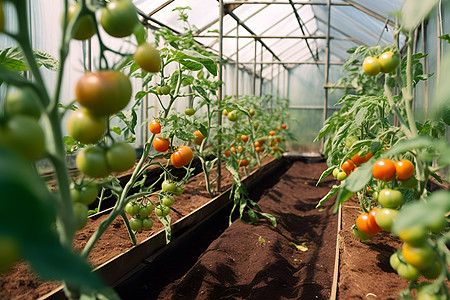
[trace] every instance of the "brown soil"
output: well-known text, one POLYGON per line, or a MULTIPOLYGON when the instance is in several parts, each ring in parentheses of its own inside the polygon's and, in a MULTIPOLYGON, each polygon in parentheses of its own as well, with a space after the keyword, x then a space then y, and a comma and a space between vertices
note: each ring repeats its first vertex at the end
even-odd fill
MULTIPOLYGON (((209 246, 189 272, 180 279, 171 284, 159 295, 158 299, 329 299, 333 274, 337 226, 337 215, 333 215, 331 202, 326 204, 324 209, 314 209, 319 199, 332 185, 331 181, 326 181, 317 188, 315 186, 316 180, 325 167, 324 163, 318 164, 307 164, 297 161, 279 180, 274 186, 264 192, 258 203, 264 211, 270 213, 278 219, 278 225, 275 229, 269 222, 262 222, 256 225, 249 225, 237 220, 216 240, 209 246), (305 251, 298 250, 292 243, 306 246, 305 251)), ((143 297, 139 299, 153 299, 143 297)))

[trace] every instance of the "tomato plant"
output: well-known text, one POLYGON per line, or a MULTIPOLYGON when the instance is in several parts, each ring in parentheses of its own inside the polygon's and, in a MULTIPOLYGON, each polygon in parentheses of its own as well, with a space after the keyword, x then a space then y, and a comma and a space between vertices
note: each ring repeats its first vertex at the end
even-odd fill
POLYGON ((87 109, 93 114, 101 116, 107 116, 118 112, 127 106, 130 100, 132 91, 130 80, 121 72, 109 70, 102 71, 92 72, 86 74, 80 78, 75 87, 75 93, 77 102, 87 109))
POLYGON ((114 37, 120 38, 128 36, 132 34, 135 27, 138 23, 136 8, 130 0, 113 0, 107 4, 105 8, 102 8, 101 13, 101 23, 105 31, 110 35, 114 37))

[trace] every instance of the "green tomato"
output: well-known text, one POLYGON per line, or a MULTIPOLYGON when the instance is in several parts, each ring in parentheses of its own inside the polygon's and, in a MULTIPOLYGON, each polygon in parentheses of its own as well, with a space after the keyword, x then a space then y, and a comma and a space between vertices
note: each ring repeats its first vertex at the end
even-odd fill
POLYGON ((88 212, 89 210, 87 205, 83 203, 78 202, 74 202, 76 203, 73 203, 73 209, 75 220, 75 222, 77 230, 79 230, 83 228, 87 223, 88 219, 88 212))
POLYGON ((7 94, 5 99, 6 103, 5 109, 8 115, 12 116, 20 114, 21 115, 26 115, 38 120, 41 114, 41 110, 39 104, 39 99, 36 93, 30 88, 25 87, 10 89, 7 94))
POLYGON ((420 274, 420 271, 411 265, 407 263, 400 263, 400 264, 397 269, 397 272, 399 276, 408 280, 413 281, 417 280, 420 274))
POLYGON ((424 269, 420 271, 421 273, 425 278, 433 280, 434 279, 438 278, 441 272, 442 267, 439 261, 435 260, 429 267, 424 269))
POLYGON ((182 195, 184 190, 183 189, 181 186, 177 186, 175 191, 172 193, 177 196, 178 196, 182 195))
POLYGON ((362 232, 355 226, 353 228, 353 232, 354 236, 364 241, 368 241, 369 240, 371 236, 366 234, 362 232))
POLYGON ((386 73, 390 73, 394 71, 400 63, 400 55, 395 53, 391 51, 385 51, 378 59, 379 63, 381 67, 381 72, 386 73))
POLYGON ((97 198, 99 190, 97 184, 94 182, 90 182, 80 187, 77 187, 72 184, 70 191, 71 197, 73 202, 77 202, 82 203, 89 205, 93 203, 97 198))
POLYGON ((230 112, 229 111, 227 115, 229 120, 234 122, 238 120, 238 114, 236 110, 234 110, 230 112))
POLYGON ((381 67, 380 63, 377 58, 368 56, 365 59, 363 62, 363 68, 366 74, 370 75, 368 76, 374 76, 381 72, 381 67))
POLYGON ((403 196, 401 191, 397 190, 389 189, 382 189, 379 193, 378 197, 378 201, 386 208, 392 208, 394 209, 398 207, 402 204, 403 200, 403 196))
POLYGON ((354 136, 347 136, 345 140, 345 145, 348 149, 349 148, 357 141, 358 141, 358 138, 354 136))
POLYGON ((143 226, 143 221, 139 218, 135 217, 132 217, 129 221, 129 223, 131 230, 135 231, 139 231, 142 230, 143 226))
POLYGON ((337 180, 342 181, 346 179, 347 178, 347 174, 346 173, 341 171, 340 173, 339 171, 336 177, 337 180))
POLYGON ((16 115, 11 117, 3 127, 0 124, 0 143, 3 143, 11 149, 17 152, 27 159, 33 161, 42 157, 45 152, 45 139, 44 132, 36 119, 26 115, 16 115))
POLYGON ((143 229, 151 229, 153 227, 154 223, 152 219, 153 218, 147 217, 143 218, 142 219, 142 225, 143 229))
POLYGON ((195 109, 192 107, 187 107, 184 112, 185 112, 186 115, 191 116, 195 114, 195 109))
POLYGON ((175 192, 177 187, 176 183, 170 180, 165 180, 162 184, 162 190, 168 193, 172 193, 171 194, 175 192))
POLYGON ((84 144, 93 144, 98 142, 104 135, 107 129, 107 118, 104 116, 95 116, 90 113, 87 109, 80 109, 71 113, 68 119, 67 124, 68 134, 75 140, 80 142, 84 144))
POLYGON ((395 251, 390 257, 390 264, 392 268, 396 271, 397 271, 399 266, 400 266, 401 262, 399 258, 399 252, 395 251))
POLYGON ((120 38, 128 36, 132 34, 135 27, 139 21, 137 15, 137 11, 134 5, 131 0, 115 0, 108 3, 105 8, 102 8, 101 13, 101 23, 105 31, 110 35, 114 37, 120 38))
POLYGON ((146 217, 150 215, 153 211, 154 208, 152 204, 150 203, 149 203, 145 205, 141 207, 140 207, 139 211, 139 215, 142 217, 146 217))
POLYGON ((374 200, 378 200, 379 194, 377 191, 374 191, 372 195, 372 197, 374 200))
POLYGON ((79 151, 76 157, 76 165, 79 170, 86 175, 93 177, 100 178, 107 177, 111 171, 107 163, 106 152, 101 148, 97 146, 88 147, 83 149, 79 151))
POLYGON ((170 207, 160 206, 159 206, 155 208, 155 214, 159 217, 163 217, 167 216, 170 212, 170 207))
POLYGON ((400 231, 399 230, 398 236, 399 234, 400 239, 409 244, 413 246, 419 246, 423 245, 428 236, 428 234, 427 230, 423 226, 419 225, 404 229, 400 231))
POLYGON ((162 95, 166 95, 170 94, 171 88, 169 85, 165 85, 160 87, 160 91, 162 95))
MULTIPOLYGON (((86 40, 92 37, 96 32, 96 25, 91 15, 84 15, 79 18, 78 22, 74 25, 73 32, 73 38, 77 40, 86 40)), ((80 9, 80 3, 73 3, 69 5, 68 12, 68 20, 71 21, 78 13, 80 9)))
POLYGON ((174 197, 171 195, 167 195, 169 196, 164 196, 161 201, 163 206, 169 207, 173 205, 175 201, 174 197))
POLYGON ((125 207, 125 211, 129 214, 131 215, 135 215, 139 213, 140 209, 139 205, 137 203, 133 202, 128 202, 125 207))
POLYGON ((17 262, 20 257, 20 251, 19 244, 11 237, 2 235, 0 238, 0 274, 1 274, 7 271, 17 262))
POLYGON ((335 168, 332 173, 333 177, 337 178, 338 173, 340 172, 339 168, 335 168))
MULTIPOLYGON (((144 70, 148 72, 155 73, 160 71, 161 67, 161 59, 159 51, 149 43, 143 43, 138 46, 133 56, 137 64, 144 70)), ((158 91, 158 86, 157 91, 158 91)))
POLYGON ((136 151, 131 145, 127 143, 120 142, 114 144, 106 150, 106 157, 107 163, 110 169, 115 172, 122 172, 130 169, 134 166, 136 159, 136 151))
POLYGON ((382 209, 378 209, 378 211, 375 217, 376 222, 378 226, 385 230, 390 232, 392 228, 393 222, 394 222, 396 217, 397 217, 398 211, 394 209, 386 208, 380 208, 382 209))

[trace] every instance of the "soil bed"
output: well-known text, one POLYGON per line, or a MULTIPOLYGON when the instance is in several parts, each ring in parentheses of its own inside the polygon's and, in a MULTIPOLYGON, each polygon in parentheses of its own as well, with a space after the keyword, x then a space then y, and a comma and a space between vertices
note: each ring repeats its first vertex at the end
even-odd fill
POLYGON ((271 214, 277 218, 278 226, 274 228, 267 220, 253 226, 237 220, 221 234, 221 230, 227 226, 226 214, 213 219, 215 224, 220 224, 216 230, 203 231, 187 245, 180 246, 184 251, 171 251, 162 256, 149 259, 149 269, 140 272, 122 284, 117 289, 123 299, 329 299, 331 291, 334 264, 337 226, 337 216, 332 213, 332 200, 321 209, 314 209, 321 196, 331 187, 333 181, 327 180, 316 189, 315 185, 317 179, 325 167, 325 163, 311 164, 297 161, 283 175, 275 174, 269 179, 259 184, 259 188, 251 193, 252 199, 257 200, 263 211, 271 214), (203 247, 207 247, 197 260, 193 259, 194 253, 203 247), (208 246, 209 241, 215 239, 210 235, 221 235, 208 246), (303 252, 294 245, 304 245, 303 252))

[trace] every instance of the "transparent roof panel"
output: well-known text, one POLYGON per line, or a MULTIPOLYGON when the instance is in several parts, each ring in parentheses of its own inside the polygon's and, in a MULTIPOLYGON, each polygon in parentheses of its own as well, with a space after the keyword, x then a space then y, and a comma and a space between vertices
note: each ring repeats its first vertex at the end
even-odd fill
MULTIPOLYGON (((310 62, 315 61, 313 55, 318 55, 318 61, 323 63, 326 59, 325 54, 326 42, 325 37, 328 29, 327 20, 328 8, 325 0, 311 1, 313 5, 306 4, 305 1, 293 1, 295 10, 287 0, 246 1, 230 0, 225 2, 225 14, 223 22, 223 53, 226 58, 233 60, 237 59, 241 62, 252 62, 255 58, 255 40, 251 34, 256 34, 261 39, 257 41, 256 50, 256 62, 268 62, 274 60, 274 55, 284 62, 310 62), (237 58, 236 34, 240 35, 239 42, 239 53, 237 58), (238 23, 235 18, 239 19, 244 25, 237 28, 238 23), (303 35, 312 36, 307 39, 301 38, 295 38, 303 35), (230 10, 232 15, 228 14, 230 10), (264 43, 263 47, 260 42, 264 43)), ((379 45, 393 44, 393 26, 395 19, 392 13, 401 9, 402 0, 332 0, 330 30, 330 62, 343 62, 348 56, 347 49, 360 45, 372 46, 379 45)), ((189 17, 189 23, 199 29, 197 40, 217 53, 219 48, 219 41, 217 32, 219 28, 219 1, 213 0, 133 0, 136 6, 144 13, 149 15, 155 20, 179 32, 184 32, 183 22, 179 20, 179 13, 173 10, 178 7, 191 7, 186 12, 189 17)), ((270 74, 271 66, 267 63, 264 67, 264 74, 270 74)), ((404 36, 400 36, 400 47, 404 46, 404 36)))

